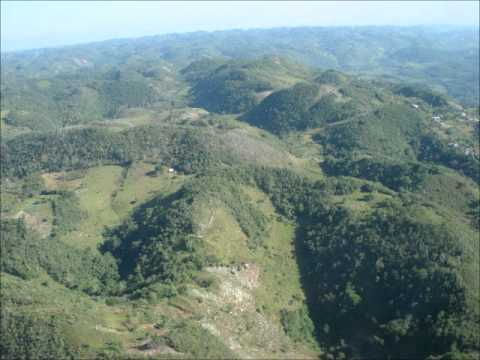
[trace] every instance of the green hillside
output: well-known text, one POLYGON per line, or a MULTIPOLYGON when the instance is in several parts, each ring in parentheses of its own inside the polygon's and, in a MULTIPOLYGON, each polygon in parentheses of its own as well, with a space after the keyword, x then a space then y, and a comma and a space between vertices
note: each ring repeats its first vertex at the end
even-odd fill
POLYGON ((394 95, 383 89, 376 89, 374 84, 364 81, 360 81, 334 71, 325 71, 311 83, 299 83, 289 88, 274 92, 266 98, 257 106, 244 116, 245 121, 249 122, 256 126, 266 129, 277 134, 284 134, 290 131, 299 130, 306 130, 321 127, 328 124, 346 121, 357 115, 368 112, 387 101, 391 101, 394 95))
POLYGON ((56 49, 37 50, 2 54, 2 61, 8 68, 3 67, 2 73, 38 78, 55 73, 67 73, 127 65, 146 73, 169 77, 175 68, 182 68, 197 60, 220 58, 224 60, 250 60, 272 55, 290 58, 309 66, 364 74, 370 77, 380 76, 397 81, 414 81, 448 93, 468 106, 475 106, 478 102, 479 72, 478 27, 426 26, 406 27, 384 26, 365 27, 309 27, 220 31, 214 32, 201 32, 144 37, 132 41, 128 39, 114 40, 56 49))
POLYGON ((475 45, 460 29, 428 30, 389 28, 389 34, 373 28, 349 29, 301 28, 204 33, 122 40, 41 51, 35 57, 28 52, 2 55, 1 170, 1 252, 2 300, 0 352, 1 359, 238 359, 348 359, 352 358, 471 359, 479 357, 480 305, 479 181, 480 177, 478 107, 467 106, 473 95, 471 80, 461 80, 476 57, 441 61, 440 56, 468 53, 475 45), (452 66, 458 62, 458 80, 466 85, 463 92, 447 76, 431 74, 432 68, 452 66), (404 69, 416 62, 415 74, 404 69), (397 79, 385 78, 384 69, 397 79), (442 80, 451 84, 441 90, 442 80))
POLYGON ((193 106, 203 107, 210 111, 220 113, 240 113, 249 110, 275 89, 281 88, 295 83, 305 78, 308 74, 308 70, 299 65, 277 57, 266 57, 259 60, 244 62, 237 61, 225 62, 219 66, 209 61, 201 60, 190 65, 181 72, 192 84, 193 106))

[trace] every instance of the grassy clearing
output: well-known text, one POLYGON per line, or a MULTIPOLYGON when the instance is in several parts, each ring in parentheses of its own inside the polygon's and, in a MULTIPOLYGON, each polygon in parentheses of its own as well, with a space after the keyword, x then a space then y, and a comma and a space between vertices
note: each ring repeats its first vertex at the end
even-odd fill
POLYGON ((31 215, 29 221, 28 217, 24 217, 26 224, 35 230, 38 231, 41 236, 46 236, 50 233, 53 222, 54 216, 51 203, 47 196, 41 196, 34 199, 29 199, 25 205, 24 209, 25 213, 31 215))
POLYGON ((87 169, 85 176, 82 179, 81 188, 77 190, 80 206, 86 215, 79 225, 77 230, 68 233, 60 237, 63 241, 82 248, 89 247, 95 248, 102 242, 102 232, 106 226, 114 226, 120 222, 120 218, 111 205, 111 198, 113 193, 117 187, 122 172, 122 168, 118 166, 104 166, 87 169))
POLYGON ((377 192, 369 193, 367 194, 360 191, 355 191, 350 194, 346 195, 335 195, 331 196, 331 198, 335 204, 343 206, 351 210, 365 215, 371 212, 375 206, 381 202, 391 198, 391 196, 377 192))
POLYGON ((231 213, 219 202, 204 204, 198 204, 197 211, 198 222, 201 230, 198 235, 204 239, 206 245, 209 253, 215 254, 219 259, 221 263, 230 264, 240 262, 247 262, 251 255, 247 243, 248 239, 241 229, 231 213))
POLYGON ((125 170, 124 178, 112 197, 112 206, 115 212, 122 218, 130 213, 135 206, 144 202, 160 192, 167 194, 176 191, 185 180, 186 177, 182 175, 165 173, 158 176, 150 176, 149 173, 153 172, 155 165, 137 161, 125 170))
POLYGON ((148 125, 153 123, 156 117, 154 112, 150 110, 144 109, 128 109, 123 116, 107 122, 104 121, 96 123, 97 126, 107 127, 112 130, 117 131, 124 130, 131 127, 138 126, 148 125))
POLYGON ((277 215, 270 201, 266 195, 254 188, 244 188, 247 193, 262 211, 267 215, 270 220, 271 226, 270 231, 266 239, 264 239, 263 246, 257 249, 252 256, 252 260, 260 266, 263 270, 260 277, 261 286, 256 290, 255 297, 258 304, 266 312, 272 314, 276 317, 281 309, 298 307, 304 299, 303 291, 301 286, 299 269, 295 257, 294 233, 295 229, 293 225, 284 221, 282 218, 277 215))
POLYGON ((8 296, 2 297, 2 305, 19 313, 33 313, 48 316, 52 315, 60 318, 65 336, 75 345, 80 347, 82 357, 91 356, 90 350, 103 348, 109 342, 125 341, 131 336, 121 324, 126 317, 126 310, 120 308, 114 309, 107 306, 103 303, 95 301, 81 292, 69 290, 52 280, 46 274, 42 278, 29 281, 21 280, 13 276, 2 273, 2 288, 8 296), (105 331, 101 329, 118 327, 119 331, 105 331))
POLYGON ((0 110, 0 135, 2 139, 2 140, 11 138, 24 133, 32 131, 29 128, 20 126, 14 126, 10 125, 5 122, 5 118, 7 117, 9 112, 8 110, 2 110, 4 109, 0 110))
POLYGON ((43 237, 49 235, 51 230, 54 218, 51 202, 52 196, 44 195, 39 195, 32 197, 28 197, 20 199, 14 194, 2 191, 2 210, 1 214, 5 219, 12 218, 23 219, 26 225, 30 228, 36 231, 43 237))
POLYGON ((242 188, 252 201, 268 218, 271 226, 261 245, 255 248, 249 248, 247 244, 247 238, 234 218, 224 207, 217 203, 202 207, 204 211, 201 217, 203 225, 210 224, 202 236, 207 244, 211 247, 212 253, 219 257, 222 263, 228 264, 249 263, 254 263, 261 268, 261 285, 256 291, 255 297, 259 307, 264 311, 272 315, 277 314, 281 309, 295 307, 305 298, 301 287, 299 270, 295 258, 294 233, 294 226, 286 222, 276 214, 272 204, 266 195, 254 188, 248 187, 242 188))
MULTIPOLYGON (((182 175, 163 174, 158 176, 151 176, 147 175, 154 169, 154 165, 141 162, 131 164, 128 168, 117 166, 103 166, 63 173, 48 173, 42 175, 48 190, 68 190, 75 191, 78 196, 81 210, 85 212, 86 216, 78 225, 78 229, 62 235, 61 240, 82 248, 88 247, 95 248, 100 244, 103 239, 102 234, 105 228, 117 225, 138 205, 146 201, 160 192, 170 193, 178 189, 185 179, 182 175)), ((31 207, 30 202, 23 203, 21 208, 31 207)), ((29 202, 39 201, 35 198, 29 202)), ((41 215, 48 218, 48 214, 41 215)))
POLYGON ((41 175, 44 182, 47 190, 53 191, 56 190, 65 190, 74 191, 80 189, 82 183, 82 179, 85 175, 85 170, 74 170, 76 171, 64 172, 57 172, 45 173, 41 175))
POLYGON ((280 310, 294 310, 301 307, 305 298, 300 279, 300 273, 295 257, 295 227, 283 219, 277 214, 267 196, 255 188, 243 186, 242 189, 260 211, 267 216, 271 225, 260 245, 253 248, 248 246, 248 239, 230 212, 219 202, 202 204, 198 219, 205 231, 200 234, 212 253, 219 257, 222 264, 233 266, 213 271, 221 284, 209 290, 209 294, 202 295, 195 310, 195 304, 190 302, 190 308, 203 314, 208 314, 204 320, 212 329, 228 339, 234 346, 238 346, 240 355, 261 358, 265 356, 279 358, 310 354, 318 354, 319 349, 303 343, 295 343, 288 339, 282 331, 280 310), (246 289, 240 284, 245 276, 249 278, 253 273, 257 273, 258 279, 253 281, 258 285, 246 289), (248 268, 238 271, 237 264, 250 264, 248 268), (227 289, 238 289, 227 291, 233 295, 222 294, 227 289))
POLYGON ((479 198, 479 190, 477 185, 471 180, 460 175, 454 171, 443 167, 440 174, 430 175, 423 181, 419 190, 419 191, 425 198, 449 209, 459 213, 461 217, 465 217, 464 214, 469 211, 468 204, 472 201, 479 198))

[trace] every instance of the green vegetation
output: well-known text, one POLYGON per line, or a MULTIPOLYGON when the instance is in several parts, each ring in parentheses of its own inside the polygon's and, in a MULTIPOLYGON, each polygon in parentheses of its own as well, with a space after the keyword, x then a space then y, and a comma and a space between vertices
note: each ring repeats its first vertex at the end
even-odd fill
POLYGON ((19 136, 7 142, 2 153, 2 169, 4 176, 22 177, 38 171, 55 171, 70 170, 106 164, 126 165, 133 161, 148 158, 177 168, 182 171, 189 173, 216 163, 229 162, 236 158, 226 148, 220 136, 211 129, 187 129, 158 126, 140 126, 132 129, 116 132, 98 128, 89 128, 77 130, 71 130, 61 133, 32 133, 19 136))
POLYGON ((403 160, 415 160, 415 149, 420 140, 421 135, 426 125, 420 114, 409 107, 401 104, 385 105, 374 111, 355 117, 349 122, 326 128, 324 132, 319 133, 314 136, 314 140, 323 145, 326 153, 335 156, 345 156, 355 153, 380 156, 403 160))
POLYGON ((283 310, 281 314, 282 319, 281 319, 284 329, 289 337, 296 341, 309 341, 314 342, 314 325, 308 313, 308 309, 304 306, 299 309, 293 311, 283 310))
POLYGON ((433 136, 428 136, 421 137, 421 141, 419 153, 419 157, 421 160, 441 164, 459 171, 471 178, 478 183, 480 180, 480 163, 478 159, 471 156, 466 155, 460 151, 453 148, 449 148, 449 146, 433 136))
POLYGON ((88 86, 90 86, 98 91, 102 104, 103 104, 102 115, 111 118, 117 117, 120 113, 121 107, 146 107, 155 101, 155 94, 153 88, 143 81, 116 80, 118 81, 102 81, 88 86))
POLYGON ((306 129, 306 124, 304 122, 307 116, 306 110, 313 104, 318 92, 317 86, 306 84, 298 84, 291 88, 278 91, 267 97, 251 114, 247 114, 246 117, 253 125, 264 128, 272 132, 279 133, 284 133, 294 129, 306 129))
POLYGON ((307 274, 309 305, 318 329, 323 329, 323 334, 318 336, 321 342, 346 340, 348 346, 339 349, 355 356, 422 356, 445 353, 460 343, 463 349, 473 350, 476 346, 475 334, 478 330, 478 311, 470 312, 468 296, 479 298, 468 291, 462 278, 462 262, 470 261, 460 245, 468 243, 467 239, 458 241, 446 221, 440 225, 425 223, 408 216, 407 205, 385 204, 366 218, 359 217, 343 208, 332 207, 324 195, 325 187, 322 183, 310 184, 286 172, 267 172, 266 177, 258 179, 279 210, 289 216, 297 216, 300 226, 299 238, 304 254, 300 261, 307 274))
POLYGON ((235 155, 230 152, 226 149, 222 139, 214 132, 210 130, 206 130, 202 132, 195 129, 190 129, 175 134, 171 146, 170 144, 171 153, 165 157, 164 164, 173 166, 177 169, 187 174, 198 172, 210 167, 213 167, 222 163, 233 163, 236 159, 235 155))
POLYGON ((236 355, 216 337, 211 334, 199 325, 192 322, 180 321, 172 326, 167 337, 167 342, 179 352, 188 353, 190 354, 189 358, 198 359, 202 358, 205 359, 231 359, 236 358, 236 355))
POLYGON ((191 218, 191 198, 176 197, 179 195, 173 195, 165 199, 161 198, 154 199, 136 214, 137 224, 133 221, 128 221, 118 228, 111 231, 106 235, 111 239, 105 243, 102 250, 111 252, 119 261, 120 272, 124 278, 130 278, 131 287, 133 288, 157 281, 161 281, 165 283, 180 282, 184 281, 192 272, 201 268, 203 259, 198 254, 201 243, 193 237, 193 226, 191 218))
POLYGON ((267 221, 263 214, 250 205, 246 197, 242 192, 235 188, 235 184, 227 182, 219 177, 209 176, 193 180, 184 185, 179 191, 167 197, 160 196, 143 205, 134 213, 132 217, 118 227, 108 231, 107 236, 108 240, 102 245, 102 251, 112 253, 118 260, 120 272, 123 278, 128 279, 131 288, 134 289, 157 282, 161 282, 165 284, 180 284, 190 278, 196 271, 200 270, 211 261, 206 252, 197 227, 194 221, 194 208, 195 202, 202 198, 211 200, 216 197, 225 204, 239 224, 241 228, 251 241, 251 247, 260 244, 267 226, 267 221))
POLYGON ((360 351, 363 356, 394 355, 409 357, 443 353, 450 350, 455 343, 460 344, 463 349, 473 349, 476 345, 475 335, 478 325, 478 318, 467 310, 466 290, 460 276, 460 263, 465 260, 456 238, 445 227, 419 223, 406 217, 403 209, 387 209, 377 211, 363 223, 354 220, 346 213, 336 210, 330 216, 316 215, 317 224, 305 228, 305 242, 312 259, 317 265, 312 281, 318 301, 315 305, 321 327, 330 329, 325 335, 336 339, 347 338, 353 352, 360 351))
MULTIPOLYGON (((326 27, 290 28, 265 30, 233 31, 211 33, 194 33, 143 38, 139 41, 108 41, 100 45, 82 45, 61 49, 51 49, 2 55, 4 80, 2 94, 6 94, 4 101, 15 105, 18 101, 27 105, 29 100, 34 100, 36 105, 52 104, 52 101, 43 101, 33 95, 40 94, 39 90, 30 91, 27 97, 21 89, 31 80, 45 93, 55 86, 59 76, 60 82, 68 75, 82 84, 84 77, 100 78, 109 81, 139 81, 153 84, 161 90, 162 101, 180 101, 173 90, 182 86, 174 75, 175 67, 187 67, 192 61, 218 57, 223 60, 253 59, 272 54, 290 58, 306 65, 351 72, 359 72, 373 76, 384 76, 390 79, 416 82, 437 87, 469 106, 478 106, 478 32, 471 28, 443 27, 401 27, 348 27, 330 28, 326 27), (51 80, 54 73, 59 75, 51 80), (119 77, 115 70, 120 71, 119 77)), ((82 95, 85 103, 98 102, 97 97, 90 94, 82 95)), ((82 105, 79 110, 91 109, 82 105)), ((14 106, 20 110, 24 106, 14 106)))
POLYGON ((79 200, 75 193, 66 191, 68 192, 60 193, 58 198, 54 200, 52 205, 55 219, 54 223, 55 227, 55 233, 63 233, 75 230, 79 224, 85 216, 85 215, 80 208, 79 200))
POLYGON ((309 111, 306 117, 307 121, 305 128, 315 128, 328 123, 333 123, 348 119, 349 118, 354 116, 360 109, 360 105, 353 100, 342 102, 338 101, 334 95, 328 95, 322 97, 309 111))
MULTIPOLYGON (((383 104, 389 99, 393 99, 394 95, 385 84, 356 79, 334 71, 325 71, 311 83, 299 83, 290 88, 279 90, 266 97, 259 105, 243 116, 244 120, 256 126, 277 134, 283 135, 292 131, 302 131, 322 127, 326 125, 338 125, 342 127, 349 126, 351 121, 364 121, 374 116, 383 117, 398 117, 404 109, 389 108, 383 104), (361 117, 362 113, 367 115, 361 117)), ((408 108, 408 114, 413 113, 408 108)))
POLYGON ((256 93, 272 89, 269 84, 255 79, 249 79, 247 73, 241 70, 229 69, 227 64, 214 71, 215 78, 207 75, 205 80, 197 82, 193 90, 193 96, 195 97, 194 106, 201 106, 212 112, 225 113, 239 113, 249 109, 256 104, 256 93))
POLYGON ((156 140, 158 152, 161 151, 162 140, 165 136, 161 129, 156 130, 151 128, 139 129, 117 133, 103 129, 87 128, 88 129, 72 130, 60 133, 34 133, 16 137, 5 144, 6 150, 3 154, 4 158, 2 158, 4 175, 16 176, 20 177, 40 170, 55 171, 66 170, 98 165, 104 163, 108 164, 127 163, 133 160, 135 156, 140 157, 147 150, 145 145, 156 140))
POLYGON ((399 85, 394 88, 395 93, 406 97, 410 97, 417 98, 423 101, 429 105, 433 107, 443 107, 447 105, 447 101, 446 97, 431 90, 427 86, 409 85, 399 85))
POLYGON ((17 127, 23 127, 38 131, 56 130, 71 126, 90 123, 118 117, 127 109, 133 107, 148 107, 163 100, 157 89, 165 90, 169 85, 143 75, 136 70, 119 66, 118 68, 110 70, 99 69, 81 71, 74 73, 55 75, 49 74, 44 77, 39 77, 26 78, 9 73, 6 82, 2 81, 2 109, 9 110, 4 119, 6 124, 17 127))
POLYGON ((45 188, 44 180, 40 177, 38 173, 36 174, 31 174, 31 175, 24 178, 22 184, 21 190, 24 195, 28 196, 32 196, 37 195, 42 192, 45 188))
POLYGON ((110 42, 31 52, 2 54, 1 235, 2 316, 1 359, 32 358, 327 358, 476 358, 480 352, 478 337, 480 326, 479 192, 478 111, 475 65, 478 60, 478 37, 461 29, 363 28, 304 28, 200 33, 110 42), (302 63, 325 69, 306 68, 302 63))
POLYGON ((118 273, 114 259, 109 254, 101 256, 88 249, 82 251, 67 245, 55 238, 40 239, 36 234, 28 230, 21 220, 2 221, 1 235, 2 259, 1 267, 3 272, 17 276, 23 279, 37 278, 45 272, 56 281, 71 289, 77 289, 93 295, 115 291, 118 286, 118 273))
POLYGON ((404 190, 408 190, 412 191, 417 189, 419 185, 423 182, 429 173, 435 173, 436 169, 428 167, 420 163, 379 160, 368 158, 363 158, 357 161, 347 158, 338 159, 328 158, 322 164, 322 168, 328 175, 335 176, 348 176, 357 177, 373 181, 379 182, 388 187, 397 191, 404 190))
POLYGON ((261 94, 269 91, 301 80, 308 72, 299 65, 291 63, 284 59, 265 57, 260 60, 249 62, 230 62, 219 65, 216 61, 201 60, 190 65, 182 71, 184 76, 193 83, 192 91, 193 105, 205 108, 210 111, 220 113, 241 113, 249 110, 256 105, 261 94))
POLYGON ((68 344, 65 340, 60 326, 58 320, 53 317, 47 318, 35 317, 22 314, 14 314, 7 311, 2 311, 1 324, 2 336, 0 340, 1 359, 74 359, 74 348, 68 344))

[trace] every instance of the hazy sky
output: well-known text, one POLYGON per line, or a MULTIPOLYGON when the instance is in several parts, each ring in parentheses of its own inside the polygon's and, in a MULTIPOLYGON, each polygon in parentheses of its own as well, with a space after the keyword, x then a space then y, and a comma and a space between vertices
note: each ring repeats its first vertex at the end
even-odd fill
POLYGON ((135 37, 166 33, 203 30, 207 31, 236 28, 265 28, 281 26, 379 25, 407 25, 430 24, 479 25, 479 1, 330 1, 308 2, 194 2, 88 1, 17 1, 1 0, 1 39, 2 51, 56 46, 124 37, 135 37))

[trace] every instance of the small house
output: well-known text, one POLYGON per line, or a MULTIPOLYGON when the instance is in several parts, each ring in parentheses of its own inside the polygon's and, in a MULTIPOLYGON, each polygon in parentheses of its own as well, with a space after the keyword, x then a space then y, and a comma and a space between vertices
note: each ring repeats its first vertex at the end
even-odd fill
POLYGON ((175 173, 175 172, 174 168, 169 168, 168 171, 170 173, 175 173))

